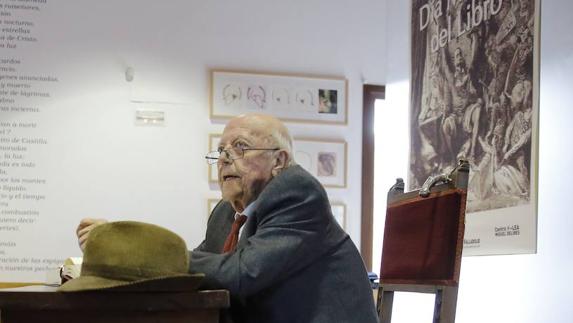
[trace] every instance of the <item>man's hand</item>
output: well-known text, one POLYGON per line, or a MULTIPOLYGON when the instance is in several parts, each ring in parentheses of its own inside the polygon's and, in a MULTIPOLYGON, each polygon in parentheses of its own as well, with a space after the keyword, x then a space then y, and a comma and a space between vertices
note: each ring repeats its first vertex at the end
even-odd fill
POLYGON ((107 220, 103 219, 84 218, 80 222, 76 230, 79 245, 83 253, 85 246, 86 242, 92 229, 100 225, 108 222, 107 220))

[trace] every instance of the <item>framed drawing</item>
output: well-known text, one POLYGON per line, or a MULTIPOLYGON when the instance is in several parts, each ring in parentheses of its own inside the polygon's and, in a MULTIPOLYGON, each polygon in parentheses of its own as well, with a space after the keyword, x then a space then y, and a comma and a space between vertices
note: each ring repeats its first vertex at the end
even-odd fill
POLYGON ((211 70, 210 100, 210 118, 228 118, 247 113, 259 112, 273 115, 285 121, 336 124, 347 124, 347 80, 343 78, 311 76, 220 70, 211 70))
POLYGON ((299 138, 295 138, 293 145, 293 152, 295 160, 298 164, 308 171, 313 175, 326 187, 342 188, 346 187, 347 149, 347 145, 345 141, 333 141, 317 139, 299 138))
MULTIPOLYGON (((321 139, 293 138, 293 153, 296 162, 313 175, 326 187, 338 188, 342 188, 346 187, 347 149, 347 145, 345 141, 333 141, 321 139)), ((215 151, 221 138, 222 134, 209 134, 209 151, 215 151)), ((209 182, 218 183, 217 164, 208 165, 209 182)))
POLYGON ((331 210, 334 217, 341 227, 345 230, 346 230, 346 205, 342 203, 338 202, 339 203, 331 203, 331 210))
MULTIPOLYGON (((214 151, 217 149, 220 140, 222 135, 220 134, 209 134, 209 152, 214 151)), ((209 164, 208 166, 209 178, 209 182, 217 183, 218 182, 217 165, 216 163, 214 164, 209 164)))

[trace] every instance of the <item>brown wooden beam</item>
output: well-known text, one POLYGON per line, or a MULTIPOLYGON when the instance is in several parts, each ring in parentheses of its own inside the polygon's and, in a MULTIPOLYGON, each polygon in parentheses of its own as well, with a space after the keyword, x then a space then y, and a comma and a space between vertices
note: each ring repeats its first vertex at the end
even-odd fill
POLYGON ((372 271, 373 230, 373 208, 374 186, 374 149, 375 145, 374 130, 374 108, 376 99, 385 99, 385 86, 367 84, 363 86, 363 116, 362 157, 362 192, 361 196, 362 200, 361 207, 361 254, 368 271, 372 271))

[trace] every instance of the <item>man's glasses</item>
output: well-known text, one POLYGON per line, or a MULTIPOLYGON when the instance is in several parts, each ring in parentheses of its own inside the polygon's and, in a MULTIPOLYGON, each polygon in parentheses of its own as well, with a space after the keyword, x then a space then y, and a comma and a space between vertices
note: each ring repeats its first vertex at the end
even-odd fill
POLYGON ((245 151, 276 151, 281 148, 261 148, 239 147, 232 147, 228 149, 223 149, 221 146, 217 151, 213 151, 208 153, 205 157, 208 164, 213 164, 217 163, 220 158, 224 156, 222 155, 226 153, 226 157, 233 161, 235 160, 244 158, 245 151))

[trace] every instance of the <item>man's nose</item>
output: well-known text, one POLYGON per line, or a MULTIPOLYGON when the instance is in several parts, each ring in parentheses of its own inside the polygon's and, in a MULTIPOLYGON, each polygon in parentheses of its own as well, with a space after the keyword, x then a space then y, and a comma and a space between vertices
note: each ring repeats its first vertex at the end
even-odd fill
POLYGON ((219 162, 220 162, 224 164, 229 164, 233 161, 232 160, 228 151, 229 150, 224 150, 220 153, 219 162))

